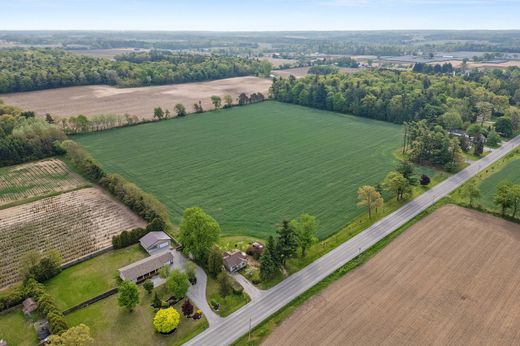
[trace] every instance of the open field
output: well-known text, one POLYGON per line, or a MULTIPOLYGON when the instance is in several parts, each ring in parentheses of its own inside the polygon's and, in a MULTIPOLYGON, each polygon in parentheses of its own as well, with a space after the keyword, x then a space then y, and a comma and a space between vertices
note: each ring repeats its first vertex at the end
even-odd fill
POLYGON ((279 326, 267 340, 265 345, 366 344, 388 344, 392 345, 413 344, 519 344, 520 334, 517 323, 520 312, 520 303, 517 298, 520 294, 520 273, 517 269, 520 264, 520 226, 485 214, 450 205, 442 208, 417 223, 396 239, 366 264, 335 282, 296 310, 294 314, 279 326))
MULTIPOLYGON (((294 68, 279 70, 273 70, 272 73, 273 74, 280 77, 287 77, 291 75, 295 76, 297 78, 303 77, 307 75, 310 67, 297 67, 299 68, 294 68)), ((350 73, 357 72, 361 70, 361 68, 355 68, 339 67, 339 72, 342 73, 350 73)))
POLYGON ((102 85, 84 86, 28 92, 6 94, 0 95, 5 103, 34 111, 41 116, 49 112, 53 116, 61 117, 82 114, 88 116, 104 114, 135 115, 141 118, 152 118, 154 108, 159 106, 170 110, 174 115, 174 106, 178 103, 184 104, 191 113, 193 104, 201 100, 204 109, 213 109, 210 98, 214 94, 221 97, 230 94, 235 100, 242 91, 247 94, 260 92, 267 96, 272 80, 248 76, 211 81, 148 87, 128 88, 118 88, 102 85))
POLYGON ((200 206, 219 221, 226 235, 248 235, 264 239, 273 232, 284 218, 294 218, 304 211, 317 216, 320 223, 317 236, 324 238, 334 233, 354 217, 365 211, 356 206, 357 188, 364 184, 375 184, 381 181, 395 161, 392 154, 400 144, 401 128, 397 125, 282 103, 266 102, 258 104, 167 121, 108 131, 76 137, 77 141, 93 154, 107 171, 119 173, 156 197, 168 207, 173 222, 179 223, 184 209, 193 206, 200 206))
POLYGON ((122 231, 146 225, 143 221, 135 215, 125 206, 115 201, 109 196, 97 188, 86 188, 43 199, 30 203, 6 209, 0 210, 0 277, 0 287, 17 282, 20 278, 19 273, 19 261, 23 255, 32 250, 41 251, 55 249, 60 252, 65 262, 79 258, 100 249, 111 246, 111 238, 122 231))
POLYGON ((150 49, 145 49, 123 48, 114 48, 110 49, 99 49, 77 50, 71 49, 66 52, 78 55, 82 55, 100 58, 113 59, 117 55, 125 54, 129 53, 136 52, 148 51, 150 49))
POLYGON ((509 180, 516 184, 520 184, 520 158, 517 158, 506 165, 498 171, 483 180, 480 184, 480 188, 482 193, 482 197, 480 201, 484 207, 493 210, 500 210, 493 202, 495 193, 496 193, 496 188, 499 183, 505 180, 509 180))
MULTIPOLYGON (((208 324, 204 317, 197 321, 184 317, 181 312, 182 300, 173 307, 178 310, 181 315, 180 324, 176 332, 171 335, 161 335, 155 332, 152 324, 154 313, 151 304, 153 295, 145 293, 143 289, 140 289, 140 303, 131 313, 119 307, 117 301, 117 294, 65 316, 69 325, 76 325, 83 322, 91 328, 91 334, 95 341, 94 345, 109 345, 120 346, 133 345, 137 346, 160 345, 180 345, 207 328, 208 324)), ((164 286, 155 289, 164 300, 169 297, 164 286)))
POLYGON ((24 201, 43 197, 88 185, 88 182, 81 177, 70 170, 63 161, 56 159, 50 159, 41 161, 3 168, 0 168, 0 208, 10 204, 21 203, 24 201))
POLYGON ((148 256, 146 252, 137 244, 126 248, 114 250, 72 266, 64 270, 56 276, 45 283, 47 293, 51 294, 55 299, 57 306, 60 310, 64 310, 112 289, 116 286, 115 277, 118 269, 148 256))

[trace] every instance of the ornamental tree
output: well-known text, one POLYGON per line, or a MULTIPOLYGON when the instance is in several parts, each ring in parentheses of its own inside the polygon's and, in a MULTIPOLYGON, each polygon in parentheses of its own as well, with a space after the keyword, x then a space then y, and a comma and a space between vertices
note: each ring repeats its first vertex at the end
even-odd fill
POLYGON ((138 288, 136 284, 130 281, 123 281, 119 287, 118 292, 119 290, 118 302, 119 306, 126 308, 128 311, 132 311, 133 309, 140 301, 138 288))
POLYGON ((157 332, 162 333, 169 333, 173 331, 173 330, 177 328, 180 322, 180 314, 174 308, 170 307, 168 308, 159 310, 156 314, 153 320, 153 324, 157 332))

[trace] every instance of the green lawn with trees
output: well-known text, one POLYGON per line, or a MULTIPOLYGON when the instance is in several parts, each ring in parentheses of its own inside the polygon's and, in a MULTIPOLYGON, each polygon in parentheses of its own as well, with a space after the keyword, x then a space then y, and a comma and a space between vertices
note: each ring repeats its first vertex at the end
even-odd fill
POLYGON ((117 274, 117 269, 141 259, 147 257, 146 252, 141 249, 140 245, 135 245, 127 248, 115 250, 78 264, 64 270, 56 276, 45 283, 47 293, 54 297, 57 305, 60 309, 64 310, 107 291, 117 286, 115 278, 117 274))
POLYGON ((201 207, 219 222, 223 235, 247 235, 265 239, 275 231, 284 219, 290 220, 305 212, 316 217, 319 222, 317 236, 322 239, 334 233, 362 212, 356 205, 356 192, 359 186, 379 183, 396 162, 392 153, 401 145, 401 126, 341 114, 274 102, 265 102, 259 104, 222 110, 167 121, 79 136, 74 139, 92 153, 106 171, 120 174, 160 200, 168 209, 173 222, 179 224, 184 209, 195 206, 201 207))
POLYGON ((480 202, 485 207, 493 210, 497 210, 501 209, 494 203, 494 197, 497 191, 497 187, 501 182, 505 181, 509 181, 515 184, 520 184, 520 157, 510 162, 501 169, 495 173, 494 173, 480 183, 480 188, 482 195, 480 202))
POLYGON ((25 317, 22 311, 19 309, 6 314, 0 315, 0 339, 7 341, 9 345, 30 346, 37 344, 38 339, 32 324, 32 320, 25 317))

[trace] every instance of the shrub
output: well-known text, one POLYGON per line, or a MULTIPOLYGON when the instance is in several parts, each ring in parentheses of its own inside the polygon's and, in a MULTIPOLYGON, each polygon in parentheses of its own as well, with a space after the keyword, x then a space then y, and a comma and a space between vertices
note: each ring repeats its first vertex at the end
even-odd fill
POLYGON ((420 179, 420 183, 422 186, 426 186, 430 184, 431 180, 430 179, 427 175, 422 174, 420 179))
POLYGON ((202 312, 201 310, 197 310, 193 316, 191 317, 195 320, 197 320, 201 318, 202 316, 202 312))
POLYGON ((194 310, 194 308, 189 299, 186 299, 182 306, 182 311, 184 315, 188 317, 192 315, 194 310))
POLYGON ((162 303, 159 297, 157 292, 155 292, 154 295, 152 302, 152 306, 155 308, 159 308, 161 307, 161 303, 162 303))
POLYGON ((156 217, 148 224, 146 228, 146 232, 155 232, 164 231, 166 226, 166 225, 162 218, 158 217, 156 217))
POLYGON ((156 330, 161 333, 169 333, 176 329, 180 322, 180 314, 173 308, 170 307, 166 309, 162 309, 157 312, 153 320, 153 323, 156 330))
POLYGON ((153 282, 149 279, 145 280, 143 287, 147 292, 149 294, 151 294, 154 288, 154 286, 153 282))
POLYGON ((120 234, 112 237, 112 245, 114 249, 118 249, 122 248, 138 243, 139 239, 148 233, 147 229, 140 228, 136 228, 129 231, 124 231, 120 234))
POLYGON ((50 329, 53 335, 54 334, 59 335, 65 331, 68 327, 63 315, 61 312, 51 312, 47 315, 47 319, 49 323, 50 329))
POLYGON ((218 275, 217 279, 219 283, 219 290, 221 297, 225 297, 232 293, 233 289, 233 283, 231 278, 227 273, 223 272, 222 272, 218 275))
POLYGON ((28 252, 21 260, 21 273, 24 278, 33 278, 39 282, 45 281, 57 275, 61 270, 62 259, 61 256, 57 251, 52 250, 42 254, 35 251, 28 252))

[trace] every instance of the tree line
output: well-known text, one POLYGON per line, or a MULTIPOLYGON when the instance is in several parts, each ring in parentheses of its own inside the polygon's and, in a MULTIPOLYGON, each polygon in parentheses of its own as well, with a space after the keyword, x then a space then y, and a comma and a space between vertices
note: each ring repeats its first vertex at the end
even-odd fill
POLYGON ((17 49, 0 50, 0 93, 36 90, 82 85, 105 84, 121 87, 131 87, 202 81, 249 75, 256 75, 269 76, 272 67, 270 63, 264 60, 231 56, 187 53, 178 53, 163 51, 154 51, 143 53, 131 53, 127 55, 118 56, 116 61, 105 59, 72 54, 63 50, 47 48, 43 49, 17 49))

